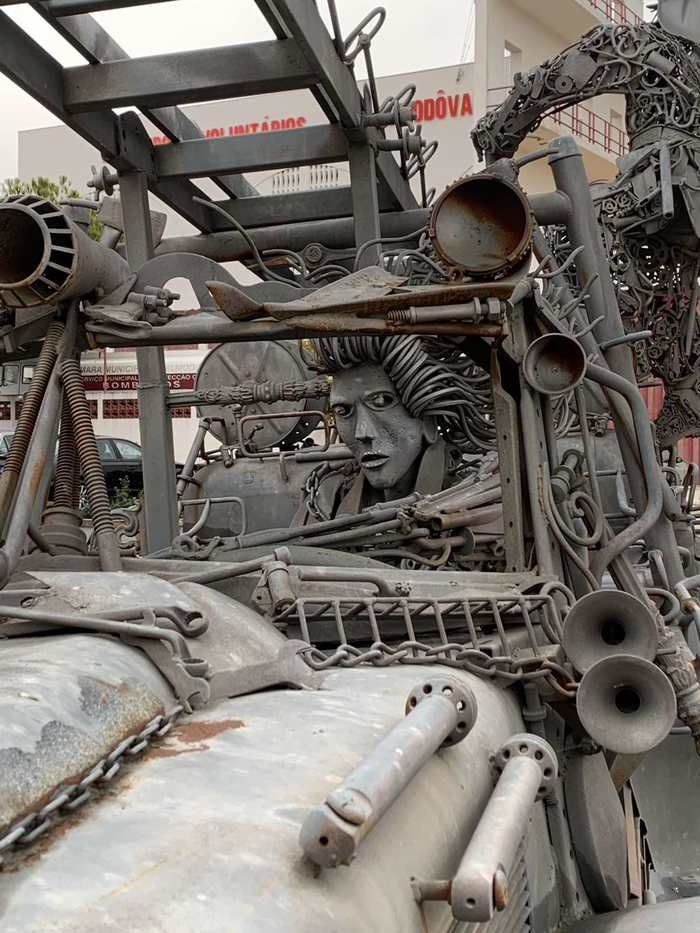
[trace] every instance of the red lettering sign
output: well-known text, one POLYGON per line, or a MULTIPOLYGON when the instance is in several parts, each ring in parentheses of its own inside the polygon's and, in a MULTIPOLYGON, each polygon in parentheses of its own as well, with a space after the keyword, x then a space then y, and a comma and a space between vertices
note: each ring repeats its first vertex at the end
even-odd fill
MULTIPOLYGON (((125 373, 121 374, 107 373, 105 377, 102 373, 83 374, 82 381, 86 391, 136 391, 139 386, 138 375, 134 373, 125 373)), ((190 390, 194 389, 195 381, 195 373, 168 373, 167 376, 170 389, 190 390)))
MULTIPOLYGON (((307 119, 303 116, 288 116, 283 118, 270 120, 267 116, 262 120, 255 122, 236 124, 232 124, 227 127, 209 127, 204 130, 205 138, 221 138, 227 135, 231 136, 244 135, 261 132, 272 132, 285 129, 300 128, 306 125, 307 119)), ((167 136, 153 135, 150 141, 155 145, 163 145, 172 142, 167 136)))
POLYGON ((414 100, 412 104, 416 115, 416 121, 420 123, 429 122, 437 119, 442 120, 448 118, 453 119, 459 117, 472 116, 473 108, 471 94, 467 93, 448 95, 442 91, 438 91, 437 96, 414 100))

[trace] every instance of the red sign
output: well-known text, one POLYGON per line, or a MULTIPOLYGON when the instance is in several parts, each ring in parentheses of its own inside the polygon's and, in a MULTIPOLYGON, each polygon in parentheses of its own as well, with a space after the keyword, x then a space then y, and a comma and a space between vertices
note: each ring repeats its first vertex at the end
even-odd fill
MULTIPOLYGON (((277 131, 287 129, 300 128, 306 125, 307 121, 305 116, 289 117, 271 120, 267 117, 259 121, 242 124, 234 124, 224 127, 207 128, 204 132, 206 138, 220 138, 226 136, 248 135, 252 133, 277 131)), ((151 137, 151 142, 155 145, 161 145, 171 143, 170 137, 157 135, 151 137)))
MULTIPOLYGON (((437 120, 461 118, 473 115, 472 97, 470 93, 454 94, 450 95, 439 89, 436 96, 413 100, 412 104, 418 124, 437 120)), ((204 132, 206 138, 214 138, 261 133, 304 127, 308 122, 305 116, 288 116, 273 120, 266 116, 260 120, 248 123, 231 124, 227 127, 209 127, 204 132)), ((151 140, 154 145, 168 144, 172 141, 166 136, 151 136, 151 140)))
MULTIPOLYGON (((136 391, 139 386, 138 374, 134 373, 107 373, 106 376, 100 373, 83 374, 82 381, 86 391, 136 391)), ((190 372, 188 373, 168 373, 167 378, 170 389, 190 390, 194 389, 196 373, 190 372)))

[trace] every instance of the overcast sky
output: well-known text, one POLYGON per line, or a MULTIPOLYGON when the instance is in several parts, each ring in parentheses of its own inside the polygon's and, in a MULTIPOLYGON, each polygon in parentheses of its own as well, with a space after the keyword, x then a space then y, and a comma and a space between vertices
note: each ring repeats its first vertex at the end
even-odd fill
MULTIPOLYGON (((136 56, 257 41, 274 37, 253 0, 174 0, 150 6, 95 14, 96 18, 131 56, 136 56)), ((472 56, 472 49, 464 46, 468 26, 473 13, 473 0, 381 0, 387 11, 387 20, 372 46, 376 74, 382 75, 456 64, 472 56)), ((20 130, 45 126, 60 122, 0 74, 0 180, 17 174, 17 134, 20 130)), ((66 43, 26 4, 3 9, 35 38, 39 44, 65 66, 83 64, 85 60, 66 43)), ((349 33, 372 6, 370 0, 337 0, 344 35, 349 33)), ((319 6, 323 13, 328 9, 325 0, 320 0, 319 6)), ((47 154, 47 174, 51 173, 50 158, 47 154)), ((358 67, 358 77, 364 76, 364 70, 358 67)), ((82 180, 73 179, 80 186, 82 180)))

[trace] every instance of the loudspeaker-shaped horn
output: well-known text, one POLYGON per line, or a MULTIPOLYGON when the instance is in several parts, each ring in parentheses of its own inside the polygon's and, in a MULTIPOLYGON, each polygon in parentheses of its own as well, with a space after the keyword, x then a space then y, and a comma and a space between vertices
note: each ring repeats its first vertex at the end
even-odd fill
POLYGON ((584 673, 594 664, 604 658, 619 655, 629 655, 652 661, 657 653, 658 634, 653 614, 639 599, 625 592, 613 590, 600 590, 581 597, 567 614, 562 644, 568 658, 579 672, 584 673))
POLYGON ((632 656, 621 655, 600 660, 587 671, 579 685, 576 704, 580 720, 591 737, 604 748, 620 754, 641 754, 654 748, 667 736, 674 724, 677 711, 675 694, 670 681, 662 671, 649 661, 632 656))
POLYGON ((523 370, 526 380, 533 389, 545 395, 558 395, 571 391, 579 385, 585 374, 587 363, 585 353, 580 343, 574 337, 553 333, 543 335, 532 342, 526 351, 523 362, 523 370))

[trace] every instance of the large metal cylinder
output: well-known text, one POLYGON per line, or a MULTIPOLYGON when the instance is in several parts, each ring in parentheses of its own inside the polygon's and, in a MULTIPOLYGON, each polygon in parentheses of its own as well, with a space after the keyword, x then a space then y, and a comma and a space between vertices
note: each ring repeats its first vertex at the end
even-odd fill
POLYGON ((0 300, 9 307, 26 308, 84 296, 97 291, 107 295, 128 279, 131 273, 127 262, 115 252, 91 239, 59 208, 49 201, 34 195, 12 196, 0 204, 0 300))

